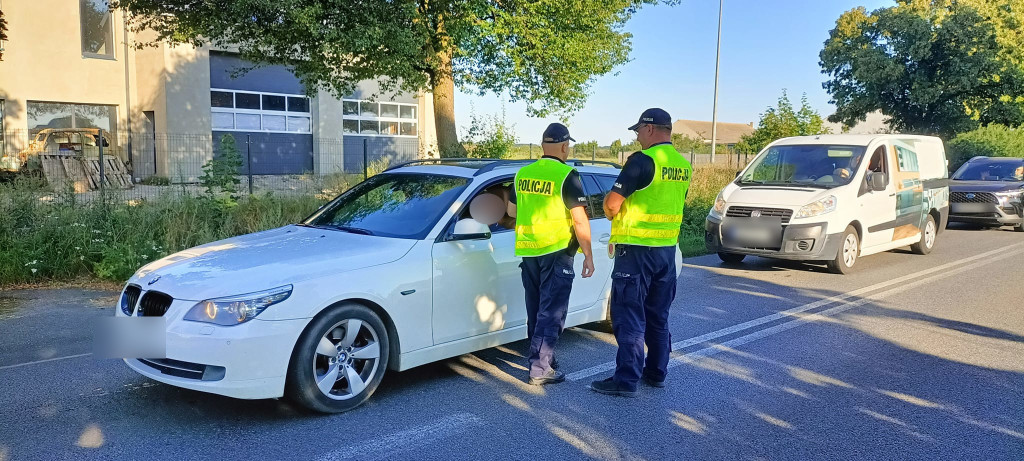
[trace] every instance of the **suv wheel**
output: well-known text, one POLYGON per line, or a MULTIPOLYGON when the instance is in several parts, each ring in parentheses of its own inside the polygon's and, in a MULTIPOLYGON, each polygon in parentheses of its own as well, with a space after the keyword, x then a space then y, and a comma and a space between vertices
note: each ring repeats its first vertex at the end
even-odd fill
POLYGON ((930 253, 934 246, 937 233, 937 228, 934 219, 931 215, 928 215, 924 228, 922 232, 921 239, 918 243, 912 245, 911 250, 915 253, 921 255, 925 255, 930 253))
POLYGON ((828 269, 832 272, 838 274, 847 274, 851 272, 859 257, 859 237, 856 231, 852 226, 848 226, 842 236, 840 246, 834 259, 827 262, 828 269))
POLYGON ((1017 232, 1024 232, 1024 223, 1021 223, 1013 228, 1014 231, 1017 232))
POLYGON ((312 410, 325 413, 338 413, 353 409, 369 399, 381 381, 386 371, 389 358, 389 339, 384 324, 374 312, 364 306, 356 304, 347 304, 332 308, 314 319, 297 342, 290 361, 285 390, 286 396, 297 403, 312 410))

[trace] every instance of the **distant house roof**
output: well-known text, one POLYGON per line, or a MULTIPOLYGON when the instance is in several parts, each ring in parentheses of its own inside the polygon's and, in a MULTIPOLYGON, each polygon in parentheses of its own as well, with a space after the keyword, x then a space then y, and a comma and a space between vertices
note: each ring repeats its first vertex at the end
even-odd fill
MULTIPOLYGON (((712 136, 712 122, 708 121, 682 120, 677 120, 673 125, 673 133, 696 139, 710 140, 712 136)), ((720 144, 737 144, 740 140, 741 136, 753 133, 754 129, 753 124, 731 123, 717 122, 717 142, 720 144)))
POLYGON ((889 127, 887 123, 887 117, 879 111, 875 111, 867 114, 865 120, 858 123, 844 131, 844 127, 841 123, 825 122, 825 126, 831 129, 833 133, 838 134, 842 133, 851 134, 871 134, 890 133, 894 132, 889 127))

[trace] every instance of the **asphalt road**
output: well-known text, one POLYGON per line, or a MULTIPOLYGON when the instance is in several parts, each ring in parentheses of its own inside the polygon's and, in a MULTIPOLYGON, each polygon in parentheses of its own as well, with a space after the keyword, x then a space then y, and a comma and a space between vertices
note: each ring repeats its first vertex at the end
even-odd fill
POLYGON ((1024 236, 1005 230, 952 229, 941 235, 934 252, 926 257, 899 251, 864 258, 855 275, 830 275, 820 266, 755 259, 738 266, 724 266, 713 256, 686 260, 671 318, 676 350, 666 389, 647 389, 636 399, 605 397, 585 388, 591 380, 603 378, 614 355, 614 340, 602 324, 568 330, 559 346, 559 358, 571 381, 543 388, 524 385, 524 341, 389 375, 369 403, 348 414, 326 416, 309 414, 281 400, 244 401, 173 388, 141 377, 119 362, 92 358, 90 321, 110 314, 117 293, 68 290, 0 293, 0 461, 28 459, 576 459, 1024 459, 1024 236))

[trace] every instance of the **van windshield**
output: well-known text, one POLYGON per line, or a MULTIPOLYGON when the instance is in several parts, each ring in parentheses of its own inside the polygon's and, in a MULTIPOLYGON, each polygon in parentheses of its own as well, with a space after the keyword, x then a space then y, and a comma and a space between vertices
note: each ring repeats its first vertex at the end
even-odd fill
POLYGON ((862 146, 836 145, 816 145, 783 145, 771 147, 756 158, 740 177, 737 182, 741 185, 766 185, 832 188, 850 183, 863 159, 866 148, 862 146))

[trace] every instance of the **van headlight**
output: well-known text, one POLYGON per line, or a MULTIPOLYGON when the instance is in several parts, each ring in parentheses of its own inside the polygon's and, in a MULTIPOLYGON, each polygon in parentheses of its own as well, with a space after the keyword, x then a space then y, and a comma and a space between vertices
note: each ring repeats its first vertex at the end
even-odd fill
POLYGON ((270 306, 286 300, 292 292, 292 285, 283 286, 264 291, 234 296, 205 300, 198 303, 189 310, 183 318, 186 320, 209 323, 225 326, 239 325, 253 319, 270 306))
POLYGON ((715 200, 712 210, 713 214, 720 216, 723 214, 726 206, 726 201, 723 197, 724 190, 718 194, 715 200))
POLYGON ((822 215, 834 211, 837 205, 837 198, 834 196, 829 196, 806 205, 799 209, 794 218, 808 218, 822 215))

